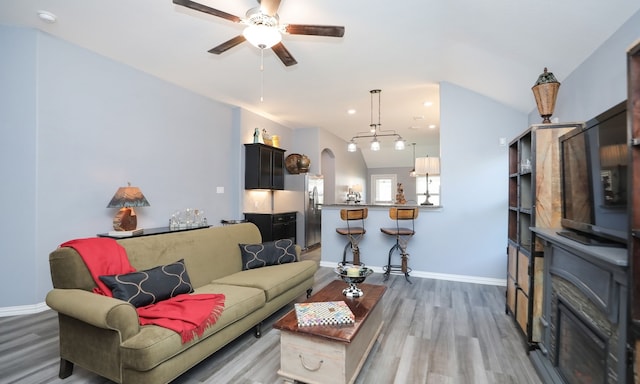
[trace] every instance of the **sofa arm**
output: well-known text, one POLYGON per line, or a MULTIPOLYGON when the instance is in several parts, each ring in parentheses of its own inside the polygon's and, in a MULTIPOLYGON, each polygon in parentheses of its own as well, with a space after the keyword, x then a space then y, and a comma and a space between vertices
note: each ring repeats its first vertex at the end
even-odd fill
POLYGON ((46 304, 55 311, 100 328, 114 330, 118 331, 121 336, 121 340, 125 340, 138 333, 140 329, 139 320, 135 307, 129 303, 110 297, 97 294, 79 289, 53 289, 46 295, 46 304))

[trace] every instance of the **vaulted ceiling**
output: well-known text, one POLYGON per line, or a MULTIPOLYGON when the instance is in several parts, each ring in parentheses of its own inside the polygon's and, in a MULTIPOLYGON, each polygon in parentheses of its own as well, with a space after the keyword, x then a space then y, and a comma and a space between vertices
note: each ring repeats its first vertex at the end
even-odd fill
MULTIPOLYGON (((248 109, 292 128, 318 127, 328 130, 347 141, 359 132, 366 131, 371 121, 370 89, 382 89, 380 119, 383 129, 396 131, 408 141, 407 150, 399 154, 392 150, 393 139, 382 140, 384 149, 377 154, 363 149, 368 166, 411 164, 411 142, 417 142, 418 153, 439 137, 439 115, 438 82, 447 81, 484 95, 526 113, 535 108, 531 87, 544 67, 549 67, 560 82, 640 8, 640 2, 625 0, 493 0, 489 1, 463 0, 436 1, 432 0, 370 1, 364 0, 282 0, 278 13, 281 23, 334 25, 345 26, 344 38, 284 34, 283 42, 298 64, 286 68, 270 49, 263 51, 245 42, 217 56, 206 51, 242 33, 243 25, 176 5, 169 0, 0 0, 0 24, 33 27, 213 99, 248 109), (56 23, 47 23, 38 18, 39 9, 50 12, 57 17, 56 23)), ((258 3, 254 0, 200 0, 202 4, 241 17, 258 3)), ((360 140, 360 148, 367 147, 368 141, 360 140)))

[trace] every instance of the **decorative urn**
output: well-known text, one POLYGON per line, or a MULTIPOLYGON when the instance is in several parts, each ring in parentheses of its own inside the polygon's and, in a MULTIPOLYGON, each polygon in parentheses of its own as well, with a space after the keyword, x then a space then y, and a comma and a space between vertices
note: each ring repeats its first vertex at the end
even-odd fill
POLYGON ((535 84, 532 88, 539 113, 543 119, 542 123, 551 123, 550 118, 554 110, 558 91, 560 84, 551 72, 549 72, 545 66, 543 73, 538 78, 535 84))

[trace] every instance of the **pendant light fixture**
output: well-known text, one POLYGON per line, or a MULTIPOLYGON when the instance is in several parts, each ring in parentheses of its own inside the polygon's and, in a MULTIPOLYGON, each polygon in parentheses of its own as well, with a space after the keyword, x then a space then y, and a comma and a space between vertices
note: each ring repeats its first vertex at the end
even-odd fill
POLYGON ((371 98, 371 121, 369 134, 364 133, 366 132, 359 133, 351 139, 347 147, 348 152, 355 152, 357 149, 356 139, 361 138, 372 138, 370 145, 370 149, 373 151, 379 151, 381 147, 378 137, 386 137, 391 136, 396 137, 394 144, 395 150, 405 150, 405 142, 403 138, 393 130, 381 130, 381 123, 380 114, 381 106, 381 89, 370 90, 371 98), (378 101, 378 116, 377 123, 374 123, 374 97, 377 95, 378 101))
POLYGON ((415 148, 416 142, 412 143, 413 151, 413 161, 412 163, 413 167, 409 174, 410 177, 415 177, 417 176, 415 166, 415 159, 416 161, 415 152, 415 148))

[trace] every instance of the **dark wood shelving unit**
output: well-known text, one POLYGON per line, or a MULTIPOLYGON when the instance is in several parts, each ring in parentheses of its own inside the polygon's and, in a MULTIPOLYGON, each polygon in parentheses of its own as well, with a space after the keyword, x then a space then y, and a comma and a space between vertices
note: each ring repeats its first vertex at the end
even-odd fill
MULTIPOLYGON (((630 165, 629 169, 630 175, 628 179, 630 184, 628 189, 630 193, 629 200, 630 234, 628 246, 629 257, 630 311, 629 344, 635 348, 634 371, 640 370, 640 250, 640 40, 627 52, 628 66, 628 96, 627 105, 628 121, 629 155, 630 165)), ((635 383, 640 383, 640 375, 635 374, 635 383)))
POLYGON ((508 223, 506 312, 514 318, 523 333, 528 349, 535 348, 540 339, 542 328, 541 320, 543 297, 542 284, 544 264, 543 244, 529 228, 536 227, 552 228, 560 226, 560 183, 555 181, 560 180, 559 149, 558 139, 561 135, 584 125, 580 123, 568 123, 564 124, 534 124, 509 143, 508 223))

